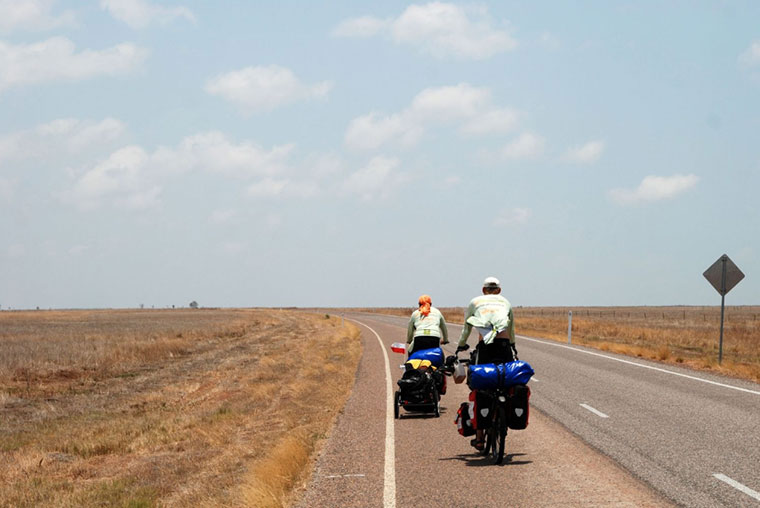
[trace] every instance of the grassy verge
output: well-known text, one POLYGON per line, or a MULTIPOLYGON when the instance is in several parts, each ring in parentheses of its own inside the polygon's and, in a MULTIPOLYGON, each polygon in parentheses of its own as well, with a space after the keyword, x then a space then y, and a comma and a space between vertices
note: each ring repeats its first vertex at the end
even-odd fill
POLYGON ((0 497, 0 506, 286 506, 293 488, 308 477, 312 457, 351 390, 360 351, 357 329, 334 318, 280 311, 224 310, 216 311, 115 311, 56 313, 0 313, 0 349, 17 352, 0 360, 0 497))

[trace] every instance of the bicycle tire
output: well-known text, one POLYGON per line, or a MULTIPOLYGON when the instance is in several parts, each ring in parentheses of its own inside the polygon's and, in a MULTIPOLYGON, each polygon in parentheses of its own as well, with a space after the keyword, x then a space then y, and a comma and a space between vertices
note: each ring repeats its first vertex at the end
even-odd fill
POLYGON ((505 443, 507 431, 507 426, 505 408, 499 405, 492 421, 492 426, 490 430, 492 431, 494 440, 491 450, 491 455, 495 464, 501 464, 503 460, 505 448, 505 443))
POLYGON ((487 457, 490 453, 491 447, 492 449, 494 439, 493 435, 492 428, 490 428, 485 430, 485 445, 481 453, 487 457))

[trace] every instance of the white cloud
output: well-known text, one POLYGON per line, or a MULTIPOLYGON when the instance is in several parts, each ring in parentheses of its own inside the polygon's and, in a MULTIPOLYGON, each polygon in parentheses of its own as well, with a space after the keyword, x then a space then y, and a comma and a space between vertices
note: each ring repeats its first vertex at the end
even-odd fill
POLYGON ((286 186, 288 181, 284 179, 278 179, 266 178, 247 187, 247 195, 254 197, 267 197, 276 196, 282 193, 286 186))
POLYGON ((68 253, 73 256, 77 256, 82 254, 91 248, 88 245, 80 244, 72 246, 73 247, 69 248, 68 253))
POLYGON ((464 82, 455 86, 447 86, 425 89, 416 95, 413 100, 410 109, 412 115, 431 122, 448 121, 471 117, 484 109, 490 100, 490 90, 483 87, 474 87, 464 82))
POLYGON ((14 195, 15 191, 15 182, 9 179, 0 177, 0 203, 6 203, 10 202, 14 195))
MULTIPOLYGON (((244 179, 267 177, 287 171, 287 160, 294 145, 276 146, 268 150, 250 142, 234 143, 218 132, 207 132, 186 137, 175 147, 160 147, 150 154, 140 146, 129 146, 120 149, 78 177, 72 188, 61 195, 63 201, 86 210, 98 208, 106 204, 112 204, 118 208, 143 209, 159 206, 161 192, 166 180, 189 171, 204 171, 244 179)), ((295 194, 304 195, 310 192, 304 183, 292 187, 295 194)))
POLYGON ((110 76, 127 74, 137 68, 147 57, 149 51, 130 43, 123 43, 101 51, 86 50, 76 53, 75 44, 65 37, 54 37, 41 42, 25 45, 12 45, 0 41, 0 91, 11 87, 55 81, 76 81, 103 75, 110 76))
POLYGON ((332 31, 332 35, 338 37, 371 37, 379 34, 390 27, 390 21, 384 20, 369 16, 349 19, 342 22, 332 31))
POLYGON ((622 205, 634 204, 639 202, 656 201, 660 200, 671 199, 696 186, 700 178, 694 174, 684 175, 677 174, 669 177, 651 176, 645 177, 636 189, 613 189, 609 191, 609 197, 615 202, 622 205))
POLYGON ((518 114, 514 111, 510 109, 498 109, 487 111, 472 118, 465 123, 460 129, 461 132, 468 135, 483 135, 493 133, 506 133, 510 132, 516 127, 518 120, 518 114))
POLYGON ((243 178, 280 173, 286 168, 288 158, 294 146, 293 144, 275 146, 268 150, 263 148, 252 142, 232 143, 222 132, 212 131, 185 137, 176 148, 160 147, 152 157, 156 166, 174 172, 184 172, 194 170, 203 170, 243 178))
POLYGON ((585 164, 596 162, 601 156, 604 150, 604 142, 599 140, 591 141, 581 146, 574 147, 568 150, 563 156, 563 160, 570 162, 585 164))
POLYGON ((13 244, 7 248, 7 256, 11 258, 19 258, 24 256, 26 252, 26 247, 22 244, 13 244))
POLYGON ((263 224, 270 230, 274 230, 280 227, 284 223, 282 216, 278 214, 273 213, 269 213, 264 216, 263 224))
POLYGON ((0 33, 18 30, 40 31, 74 25, 74 14, 70 11, 65 11, 57 16, 51 12, 55 0, 0 0, 0 33))
POLYGON ((315 98, 320 99, 326 97, 332 87, 331 83, 326 81, 310 85, 303 84, 290 69, 275 65, 268 66, 249 67, 217 76, 208 81, 205 88, 207 93, 221 97, 242 107, 249 113, 274 109, 279 106, 302 100, 306 100, 315 98))
POLYGON ((149 156, 140 146, 128 146, 116 151, 104 161, 85 173, 76 183, 71 191, 64 195, 64 200, 73 203, 83 209, 95 209, 108 200, 120 207, 132 209, 144 209, 158 205, 161 187, 154 184, 147 173, 149 156))
POLYGON ((541 137, 531 133, 523 133, 504 147, 501 154, 504 159, 513 160, 521 160, 534 159, 540 156, 543 152, 545 144, 545 140, 541 137))
POLYGON ((375 149, 387 143, 395 142, 407 147, 417 144, 428 127, 459 124, 461 132, 470 135, 479 135, 511 129, 516 121, 516 114, 507 109, 494 109, 491 105, 491 94, 489 88, 472 86, 464 82, 457 85, 427 88, 418 93, 412 100, 410 105, 401 112, 387 115, 374 112, 358 117, 351 121, 344 136, 345 143, 350 147, 358 149, 375 149))
POLYGON ((386 198, 397 187, 409 180, 407 176, 397 171, 399 159, 378 156, 371 159, 366 166, 349 175, 342 185, 342 189, 345 194, 352 195, 368 201, 377 198, 386 198))
POLYGON ((101 7, 106 10, 115 18, 124 22, 132 28, 137 29, 145 28, 154 23, 164 25, 169 23, 178 18, 183 18, 191 22, 195 22, 195 17, 192 11, 186 7, 181 6, 175 7, 166 7, 141 0, 101 0, 101 7))
POLYGON ((550 50, 555 51, 561 48, 562 44, 559 38, 554 34, 550 32, 543 32, 540 37, 540 42, 546 49, 550 50))
POLYGON ((208 219, 210 223, 216 224, 220 224, 229 223, 236 215, 236 211, 229 209, 225 209, 223 210, 216 210, 212 213, 208 219))
POLYGON ((516 42, 507 32, 493 27, 486 8, 464 8, 451 3, 432 2, 422 5, 410 5, 398 18, 387 20, 366 16, 344 21, 333 30, 333 35, 347 37, 368 37, 385 32, 395 43, 416 46, 421 52, 430 54, 437 58, 486 59, 496 54, 511 50, 516 47, 516 42))
POLYGON ((410 146, 418 142, 424 131, 423 125, 419 125, 418 120, 403 114, 396 114, 388 116, 384 116, 378 113, 373 112, 366 115, 355 118, 348 126, 344 139, 345 143, 352 148, 365 149, 375 149, 391 141, 396 141, 405 146, 410 146))
POLYGON ((496 226, 506 226, 522 224, 526 223, 532 215, 532 211, 527 208, 512 208, 514 209, 502 211, 494 220, 493 223, 496 226))
POLYGON ((221 247, 222 253, 229 255, 236 255, 246 250, 246 246, 244 243, 235 241, 229 241, 223 243, 221 247))
POLYGON ((319 189, 315 182, 299 181, 286 178, 280 179, 266 178, 248 186, 247 191, 248 196, 253 197, 271 198, 284 197, 301 197, 299 198, 313 197, 319 193, 319 189))
POLYGON ((740 55, 738 59, 740 64, 745 67, 752 67, 760 65, 760 41, 753 41, 749 47, 740 55))
POLYGON ((324 154, 311 154, 306 160, 304 164, 305 171, 309 174, 319 178, 325 177, 339 173, 344 169, 344 163, 341 157, 334 153, 326 153, 324 154))
POLYGON ((98 147, 118 140, 125 131, 124 123, 112 118, 106 118, 98 122, 72 118, 63 118, 54 120, 31 129, 17 132, 0 137, 0 162, 7 160, 19 160, 49 158, 57 158, 65 154, 77 154, 94 147, 98 147))
POLYGON ((455 175, 452 175, 447 177, 443 180, 444 187, 454 187, 460 184, 462 180, 461 177, 455 175))

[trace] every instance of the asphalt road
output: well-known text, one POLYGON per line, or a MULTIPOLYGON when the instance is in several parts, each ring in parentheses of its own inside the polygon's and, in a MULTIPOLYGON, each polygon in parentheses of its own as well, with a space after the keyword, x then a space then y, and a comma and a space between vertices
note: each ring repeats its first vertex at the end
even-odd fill
MULTIPOLYGON (((368 314, 347 316, 361 322, 364 350, 353 395, 320 457, 313 479, 299 506, 412 506, 434 504, 438 506, 666 506, 672 503, 687 506, 760 506, 760 385, 540 339, 518 337, 519 356, 533 365, 537 375, 531 382, 531 423, 525 431, 510 431, 507 440, 508 461, 502 466, 493 465, 468 446, 469 439, 459 436, 453 423, 456 407, 467 398, 467 386, 449 383, 449 392, 442 398, 442 417, 412 416, 393 421, 387 398, 389 388, 395 391, 403 356, 390 352, 390 343, 404 340, 406 319, 368 314), (390 358, 390 387, 385 363, 390 358)), ((461 327, 450 325, 454 342, 461 327)))

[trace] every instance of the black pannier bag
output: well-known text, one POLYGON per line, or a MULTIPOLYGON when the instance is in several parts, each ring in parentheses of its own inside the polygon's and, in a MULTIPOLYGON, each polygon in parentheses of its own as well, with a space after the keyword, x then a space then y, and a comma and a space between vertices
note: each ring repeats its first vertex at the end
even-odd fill
POLYGON ((422 390, 426 388, 426 374, 416 369, 408 368, 404 373, 401 379, 397 381, 403 395, 406 396, 411 396, 419 394, 422 390))
POLYGON ((515 385, 510 388, 510 404, 507 416, 507 424, 510 429, 521 430, 527 427, 529 419, 529 408, 530 388, 526 385, 515 385))

